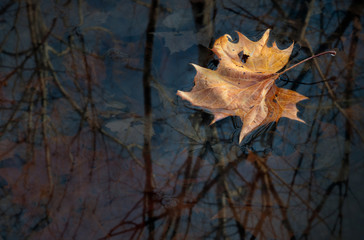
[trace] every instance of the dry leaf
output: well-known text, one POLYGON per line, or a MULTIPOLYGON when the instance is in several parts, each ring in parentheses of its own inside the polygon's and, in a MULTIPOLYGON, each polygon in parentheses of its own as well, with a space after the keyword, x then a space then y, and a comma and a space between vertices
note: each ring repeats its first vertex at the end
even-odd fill
POLYGON ((214 115, 214 119, 211 124, 228 116, 239 116, 243 122, 243 126, 239 138, 239 143, 243 140, 245 136, 259 127, 267 124, 271 122, 277 122, 281 117, 285 117, 302 122, 305 122, 297 117, 297 112, 296 103, 308 98, 294 91, 276 87, 275 80, 284 72, 278 73, 287 63, 293 48, 293 44, 284 50, 280 50, 274 41, 272 48, 267 45, 270 30, 268 29, 259 41, 255 42, 250 40, 238 31, 239 41, 236 43, 231 42, 231 37, 227 34, 217 39, 212 50, 216 54, 220 61, 219 65, 216 71, 208 69, 192 64, 196 68, 197 72, 194 80, 196 84, 190 92, 177 91, 177 95, 194 105, 202 108, 210 112, 214 115))

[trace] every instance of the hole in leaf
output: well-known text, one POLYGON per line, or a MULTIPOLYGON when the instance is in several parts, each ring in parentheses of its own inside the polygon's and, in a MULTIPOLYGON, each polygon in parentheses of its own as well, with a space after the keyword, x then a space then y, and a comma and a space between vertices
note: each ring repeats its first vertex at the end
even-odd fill
POLYGON ((249 57, 249 55, 243 53, 243 51, 238 54, 238 55, 240 59, 243 63, 246 63, 249 57))
POLYGON ((219 64, 219 60, 218 59, 214 59, 210 61, 209 62, 207 66, 208 68, 212 70, 216 70, 219 64))

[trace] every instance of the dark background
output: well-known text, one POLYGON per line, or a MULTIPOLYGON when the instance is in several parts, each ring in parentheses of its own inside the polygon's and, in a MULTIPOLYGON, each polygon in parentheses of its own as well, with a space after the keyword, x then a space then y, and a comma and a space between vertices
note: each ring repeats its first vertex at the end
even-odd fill
POLYGON ((5 0, 0 2, 0 239, 286 239, 359 239, 364 235, 363 148, 364 133, 363 14, 364 2, 359 0, 313 0, 309 1, 269 0, 242 1, 236 0, 122 0, 73 0, 65 1, 5 0), (275 83, 280 87, 294 90, 310 98, 298 103, 299 115, 307 124, 283 118, 276 124, 271 124, 253 133, 239 146, 238 137, 242 123, 237 117, 230 117, 209 126, 213 117, 176 96, 176 90, 192 90, 195 71, 189 63, 213 67, 214 56, 209 49, 218 37, 228 33, 236 40, 238 31, 253 40, 258 40, 267 28, 271 29, 270 40, 283 49, 295 43, 289 66, 316 53, 334 49, 338 52, 335 57, 327 55, 299 66, 280 77, 275 83))

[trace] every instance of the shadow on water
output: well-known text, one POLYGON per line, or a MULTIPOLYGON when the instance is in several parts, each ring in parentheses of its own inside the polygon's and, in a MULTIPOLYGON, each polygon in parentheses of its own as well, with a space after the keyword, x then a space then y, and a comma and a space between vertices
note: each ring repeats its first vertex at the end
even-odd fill
POLYGON ((362 70, 363 60, 363 2, 358 0, 346 1, 287 1, 192 0, 60 1, 10 0, 0 4, 0 239, 359 239, 364 233, 361 224, 364 220, 363 165, 364 84, 362 70), (242 123, 238 117, 228 117, 210 126, 213 117, 176 96, 176 90, 191 91, 196 70, 188 63, 217 69, 218 60, 210 50, 215 40, 224 34, 237 38, 236 30, 257 41, 267 28, 272 28, 270 42, 276 41, 280 49, 296 42, 288 66, 319 52, 336 49, 336 57, 324 56, 293 69, 276 81, 277 86, 299 92, 310 99, 298 103, 299 115, 307 124, 283 118, 278 122, 257 130, 239 145, 238 138, 242 123))

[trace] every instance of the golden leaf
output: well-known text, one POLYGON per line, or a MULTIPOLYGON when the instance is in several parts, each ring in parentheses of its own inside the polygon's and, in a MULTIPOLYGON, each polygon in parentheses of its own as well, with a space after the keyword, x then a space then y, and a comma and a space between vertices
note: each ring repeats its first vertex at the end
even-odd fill
POLYGON ((225 35, 217 39, 212 50, 220 60, 217 70, 215 71, 192 64, 197 71, 194 81, 195 85, 190 92, 177 91, 177 95, 194 105, 202 108, 214 115, 214 119, 211 124, 228 116, 239 116, 243 122, 243 126, 239 138, 239 143, 243 140, 245 136, 259 127, 267 124, 271 122, 277 122, 281 117, 285 117, 302 122, 305 122, 296 116, 298 111, 296 104, 298 102, 308 98, 294 91, 276 87, 275 80, 284 72, 278 73, 287 63, 293 48, 293 44, 289 47, 283 50, 279 49, 274 41, 272 47, 267 46, 270 30, 267 30, 259 41, 253 42, 240 33, 238 43, 230 42, 231 36, 225 35), (243 52, 244 62, 240 57, 243 52))

